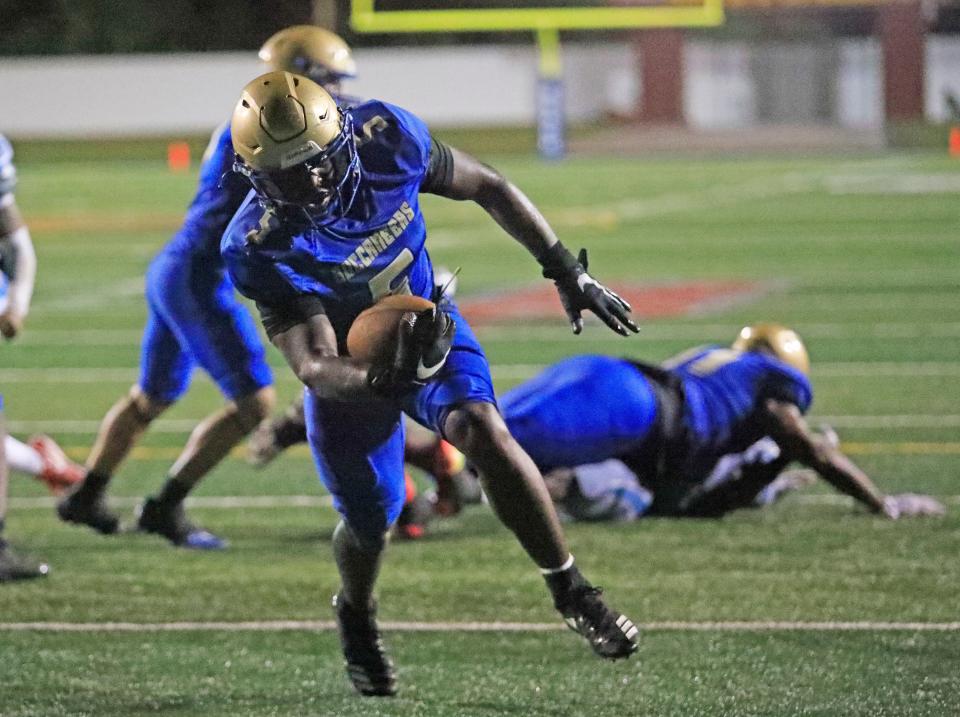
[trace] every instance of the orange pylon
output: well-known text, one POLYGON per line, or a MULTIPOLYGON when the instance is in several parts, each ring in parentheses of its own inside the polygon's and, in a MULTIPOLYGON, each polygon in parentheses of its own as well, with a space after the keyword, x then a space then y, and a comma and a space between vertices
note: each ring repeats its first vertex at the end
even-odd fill
POLYGON ((956 126, 951 128, 949 134, 948 149, 950 157, 960 158, 960 127, 956 126))
POLYGON ((167 163, 170 171, 177 172, 183 172, 189 170, 190 166, 190 148, 188 143, 184 142, 175 142, 169 144, 167 150, 167 163))

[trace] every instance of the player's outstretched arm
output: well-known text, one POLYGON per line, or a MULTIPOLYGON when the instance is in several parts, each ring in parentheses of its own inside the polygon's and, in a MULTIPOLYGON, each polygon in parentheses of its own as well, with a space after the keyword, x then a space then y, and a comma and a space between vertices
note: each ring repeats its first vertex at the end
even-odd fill
POLYGON ((764 418, 767 430, 790 460, 796 460, 814 470, 837 490, 851 496, 868 507, 872 511, 894 519, 907 516, 940 515, 944 512, 943 506, 936 500, 928 496, 909 494, 885 496, 866 474, 825 437, 811 430, 800 411, 794 404, 769 398, 765 405, 764 418))
POLYGON ((613 330, 622 335, 639 331, 628 315, 631 309, 628 303, 587 274, 587 251, 582 249, 578 257, 574 257, 559 241, 543 215, 523 192, 496 170, 466 153, 434 140, 431 148, 430 165, 421 190, 458 200, 471 200, 478 204, 512 237, 520 243, 536 258, 543 268, 543 275, 555 282, 565 310, 576 334, 582 330, 582 311, 592 311, 613 330))
POLYGON ((766 401, 764 416, 768 431, 790 460, 795 460, 812 469, 839 491, 851 496, 868 507, 872 512, 884 513, 884 495, 863 471, 858 467, 837 448, 822 436, 812 431, 798 408, 791 403, 770 399, 766 401))

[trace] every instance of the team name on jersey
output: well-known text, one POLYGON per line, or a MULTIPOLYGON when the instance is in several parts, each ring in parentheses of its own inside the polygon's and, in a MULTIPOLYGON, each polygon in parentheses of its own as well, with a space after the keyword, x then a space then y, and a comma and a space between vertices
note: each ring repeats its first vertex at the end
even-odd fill
POLYGON ((414 210, 405 200, 383 228, 363 240, 359 246, 335 269, 335 274, 340 281, 347 282, 359 272, 371 265, 381 253, 391 246, 409 225, 415 216, 414 210))

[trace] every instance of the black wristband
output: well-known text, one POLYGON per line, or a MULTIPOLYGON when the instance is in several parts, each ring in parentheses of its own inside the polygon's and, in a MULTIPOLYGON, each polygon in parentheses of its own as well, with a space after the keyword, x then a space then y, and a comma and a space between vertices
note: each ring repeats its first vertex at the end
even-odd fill
POLYGON ((576 270, 579 266, 579 262, 575 256, 558 240, 555 244, 548 248, 538 260, 543 269, 542 273, 545 278, 556 280, 569 275, 577 273, 576 270))

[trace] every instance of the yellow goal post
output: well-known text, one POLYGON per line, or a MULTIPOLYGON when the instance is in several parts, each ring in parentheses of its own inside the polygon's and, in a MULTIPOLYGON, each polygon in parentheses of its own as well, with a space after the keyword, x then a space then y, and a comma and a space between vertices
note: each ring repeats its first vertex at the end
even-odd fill
POLYGON ((613 30, 717 26, 725 22, 723 0, 653 0, 648 4, 635 5, 619 4, 570 6, 552 5, 547 2, 533 6, 506 8, 501 7, 377 9, 377 0, 352 0, 350 22, 355 31, 365 33, 501 32, 510 31, 534 33, 539 52, 538 133, 541 155, 556 158, 563 155, 563 117, 552 110, 562 105, 560 30, 613 30), (544 147, 545 132, 560 142, 560 146, 544 147))

